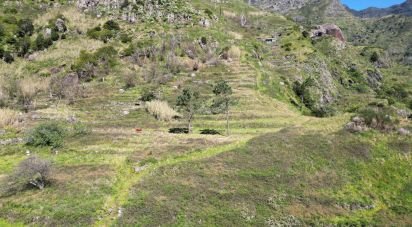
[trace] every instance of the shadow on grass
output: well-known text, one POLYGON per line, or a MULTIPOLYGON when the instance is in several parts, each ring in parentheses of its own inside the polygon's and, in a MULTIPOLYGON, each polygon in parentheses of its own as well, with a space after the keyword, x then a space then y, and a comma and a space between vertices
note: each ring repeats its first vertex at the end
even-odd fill
POLYGON ((169 133, 176 134, 187 134, 189 133, 189 129, 187 128, 170 128, 169 131, 169 133))
POLYGON ((202 129, 200 132, 200 134, 207 135, 220 135, 222 134, 218 131, 214 129, 202 129))

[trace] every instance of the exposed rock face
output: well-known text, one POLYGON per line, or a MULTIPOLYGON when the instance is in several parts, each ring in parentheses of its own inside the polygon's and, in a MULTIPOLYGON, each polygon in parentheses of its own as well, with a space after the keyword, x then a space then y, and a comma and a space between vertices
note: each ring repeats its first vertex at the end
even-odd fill
POLYGON ((354 133, 366 131, 368 130, 368 128, 366 124, 364 119, 360 117, 354 117, 351 122, 350 122, 345 125, 345 129, 349 131, 350 132, 354 133))
POLYGON ((367 76, 367 81, 369 84, 371 86, 375 88, 379 87, 381 84, 382 79, 383 81, 383 77, 379 71, 375 70, 376 71, 368 70, 367 72, 368 78, 367 76))
POLYGON ((59 18, 58 18, 55 23, 56 28, 57 26, 58 32, 66 32, 67 28, 65 24, 65 21, 63 19, 59 18))
POLYGON ((181 24, 186 23, 192 20, 192 16, 197 13, 189 4, 187 1, 179 0, 160 1, 156 0, 145 0, 143 5, 142 1, 136 0, 77 0, 77 7, 84 11, 94 12, 98 17, 106 14, 117 17, 119 19, 132 23, 149 20, 162 21, 166 21, 169 23, 176 23, 181 24))
POLYGON ((334 37, 339 40, 343 42, 345 42, 346 41, 343 34, 342 30, 336 25, 332 24, 326 24, 324 25, 320 25, 315 28, 317 29, 312 30, 311 33, 311 38, 314 38, 326 36, 330 36, 334 37))
POLYGON ((356 16, 364 18, 382 17, 393 14, 396 14, 408 16, 412 16, 412 0, 407 0, 407 1, 401 4, 392 6, 387 8, 382 8, 384 9, 372 7, 360 11, 352 10, 350 11, 356 16))
POLYGON ((282 13, 287 13, 292 10, 299 9, 307 4, 312 0, 251 0, 250 3, 254 5, 257 5, 264 9, 282 13))

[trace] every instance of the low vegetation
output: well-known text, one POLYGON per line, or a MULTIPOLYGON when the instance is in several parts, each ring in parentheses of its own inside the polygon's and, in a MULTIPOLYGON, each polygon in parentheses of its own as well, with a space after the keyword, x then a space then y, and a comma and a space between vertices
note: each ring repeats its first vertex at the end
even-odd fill
POLYGON ((179 116, 179 114, 175 110, 171 108, 167 102, 158 100, 153 100, 145 103, 145 107, 148 112, 158 120, 163 121, 170 121, 179 116))
POLYGON ((21 118, 21 117, 20 113, 14 110, 4 108, 0 108, 0 128, 3 128, 11 126, 16 126, 19 122, 21 118))
POLYGON ((16 193, 26 189, 32 187, 43 190, 46 185, 51 182, 51 163, 47 160, 42 159, 36 156, 31 156, 26 159, 20 162, 16 168, 13 173, 4 180, 3 185, 2 191, 7 194, 12 193, 16 193))
POLYGON ((27 144, 31 146, 49 146, 53 148, 57 148, 63 146, 65 135, 66 137, 66 130, 60 123, 56 122, 46 122, 48 123, 43 123, 35 127, 32 131, 28 133, 27 138, 27 144))

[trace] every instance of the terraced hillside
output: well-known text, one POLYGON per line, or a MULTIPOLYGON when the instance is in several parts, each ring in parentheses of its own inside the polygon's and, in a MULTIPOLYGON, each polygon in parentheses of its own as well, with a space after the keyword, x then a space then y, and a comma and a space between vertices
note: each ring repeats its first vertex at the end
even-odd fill
POLYGON ((224 2, 192 0, 172 2, 184 8, 176 11, 166 9, 167 1, 129 1, 120 8, 103 4, 90 8, 79 2, 61 1, 57 2, 3 1, 0 13, 0 48, 3 52, 0 70, 0 226, 324 226, 407 226, 412 225, 412 163, 411 110, 412 90, 409 66, 386 61, 381 48, 366 46, 358 47, 330 36, 310 38, 310 30, 279 14, 266 12, 236 0, 224 2), (231 87, 228 116, 214 107, 217 101, 216 85, 224 81, 231 87), (194 101, 185 107, 193 110, 193 133, 187 133, 189 111, 182 107, 182 100, 194 101), (180 10, 191 14, 187 17, 170 16, 180 10), (153 112, 148 106, 160 103, 162 107, 153 112), (167 13, 149 13, 141 7, 167 13), (130 13, 124 21, 124 12, 130 13))

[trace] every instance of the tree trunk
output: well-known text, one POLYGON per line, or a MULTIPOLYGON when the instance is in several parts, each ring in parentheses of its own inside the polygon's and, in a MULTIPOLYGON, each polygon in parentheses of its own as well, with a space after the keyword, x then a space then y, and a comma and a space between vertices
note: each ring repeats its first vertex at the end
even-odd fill
POLYGON ((226 131, 228 137, 230 135, 229 128, 229 108, 227 108, 226 115, 226 131))
POLYGON ((188 121, 188 133, 191 134, 192 132, 192 116, 189 116, 188 121))

